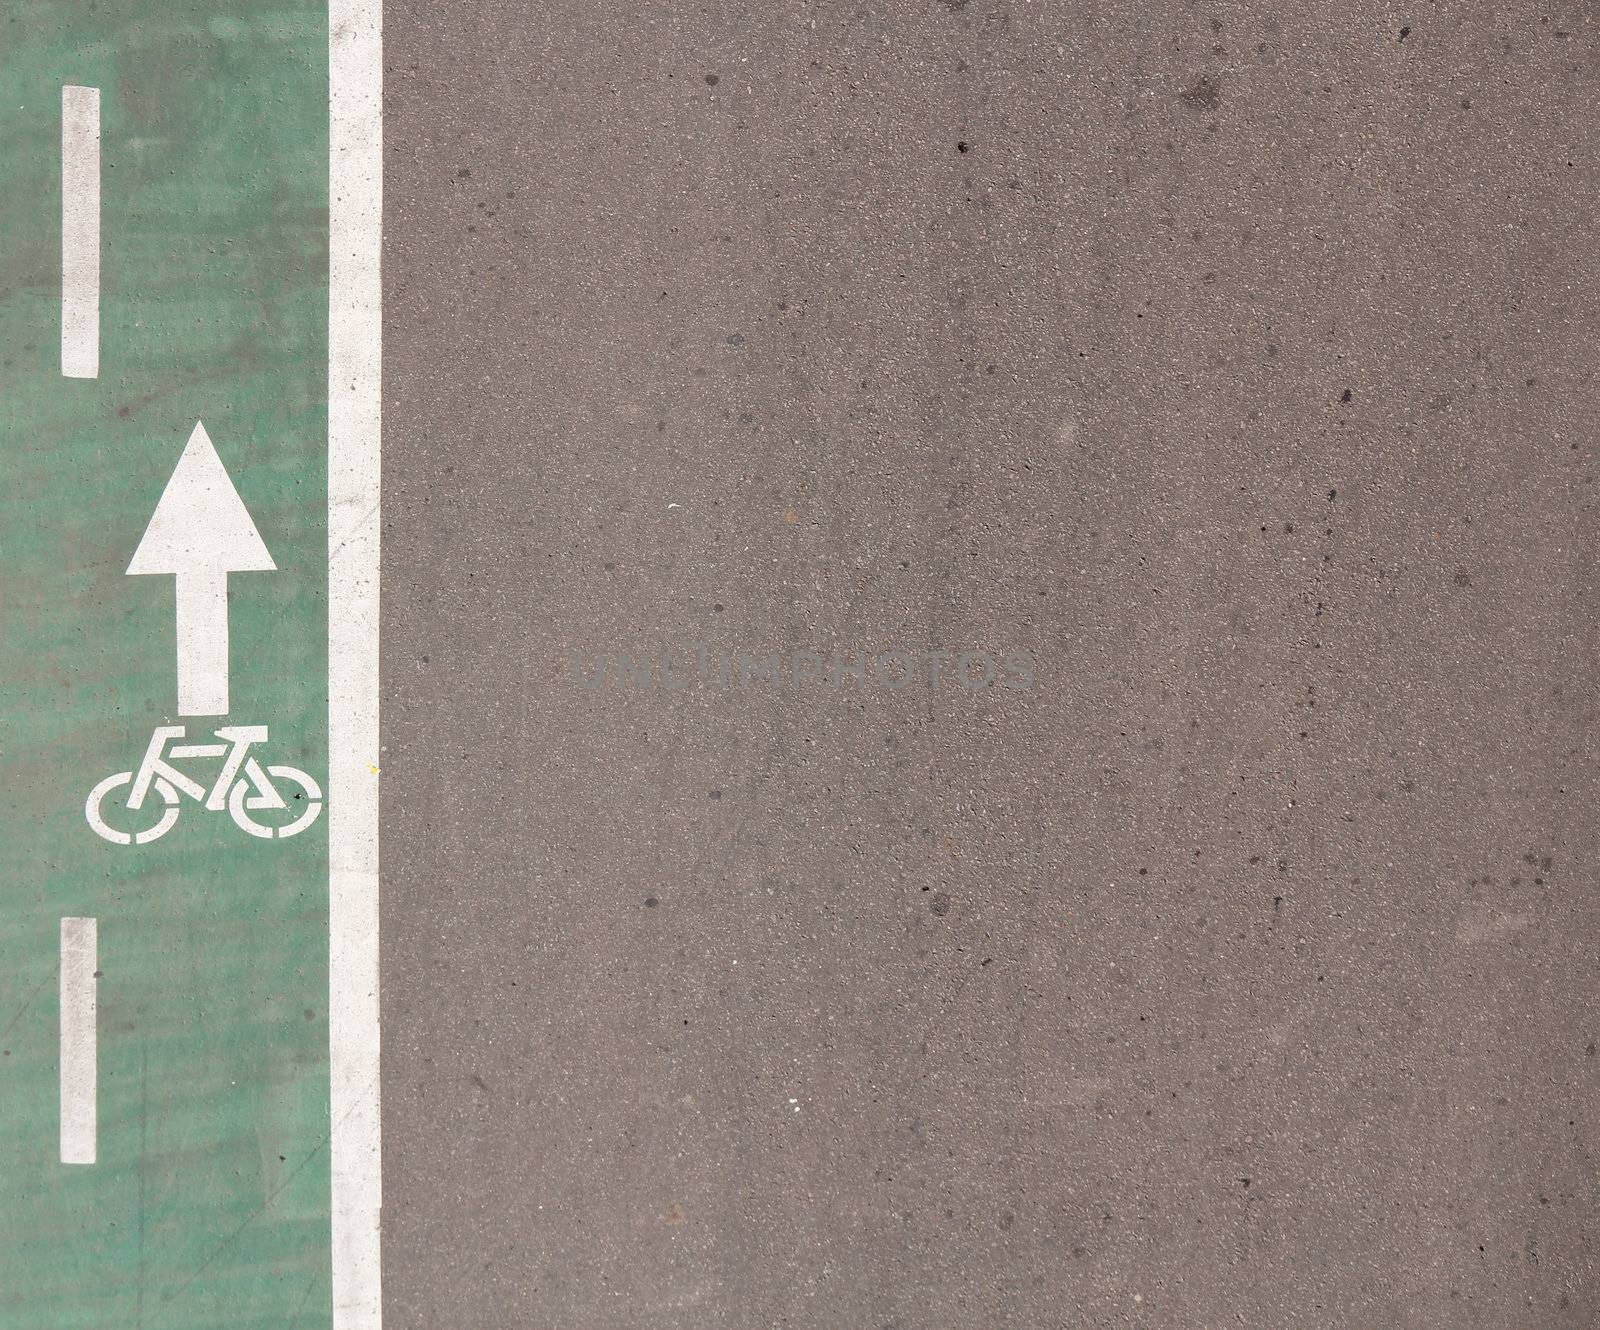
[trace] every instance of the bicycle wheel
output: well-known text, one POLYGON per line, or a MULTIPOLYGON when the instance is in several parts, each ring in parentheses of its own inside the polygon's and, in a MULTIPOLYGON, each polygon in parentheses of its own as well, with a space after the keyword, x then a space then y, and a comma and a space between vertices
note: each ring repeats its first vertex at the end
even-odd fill
POLYGON ((90 827, 97 835, 114 844, 147 844, 164 835, 175 823, 179 815, 179 794, 166 779, 156 777, 153 787, 162 800, 157 820, 151 826, 131 832, 120 831, 109 824, 103 814, 103 806, 108 795, 124 785, 132 787, 133 774, 126 771, 108 777, 97 784, 90 793, 85 803, 85 816, 90 827))
POLYGON ((288 765, 271 765, 264 769, 270 778, 299 788, 282 791, 285 809, 272 811, 291 816, 291 820, 282 825, 273 825, 253 817, 249 805, 259 801, 248 797, 253 787, 249 779, 241 777, 229 792, 228 807, 231 817, 240 828, 252 836, 264 839, 282 839, 298 834, 312 824, 321 812, 323 795, 312 776, 288 765))

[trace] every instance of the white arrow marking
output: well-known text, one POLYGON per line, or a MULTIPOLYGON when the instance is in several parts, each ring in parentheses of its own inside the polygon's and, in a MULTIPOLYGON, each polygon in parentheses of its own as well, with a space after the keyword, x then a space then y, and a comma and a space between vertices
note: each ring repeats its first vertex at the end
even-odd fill
POLYGON ((171 575, 175 576, 178 711, 181 716, 225 715, 229 708, 229 632, 227 576, 231 572, 276 570, 274 563, 202 424, 197 423, 126 571, 130 575, 171 575))

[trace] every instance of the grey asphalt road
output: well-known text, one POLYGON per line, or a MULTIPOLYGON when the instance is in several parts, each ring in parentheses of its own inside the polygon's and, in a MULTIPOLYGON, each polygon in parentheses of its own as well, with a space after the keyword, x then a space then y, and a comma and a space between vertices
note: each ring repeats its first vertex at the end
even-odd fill
POLYGON ((1597 1325, 1596 772, 1600 16, 1591 5, 945 0, 393 3, 387 6, 384 961, 386 1318, 398 1330, 983 1330, 1100 1327, 1583 1329, 1597 1325), (852 674, 866 654, 988 652, 996 680, 894 657, 852 674))

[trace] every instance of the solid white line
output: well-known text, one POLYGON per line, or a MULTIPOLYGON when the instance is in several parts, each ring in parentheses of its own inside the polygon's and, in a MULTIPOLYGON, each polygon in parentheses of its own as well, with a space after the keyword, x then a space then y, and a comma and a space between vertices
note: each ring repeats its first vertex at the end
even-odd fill
POLYGON ((379 749, 379 574, 381 403, 382 74, 381 0, 330 0, 329 503, 329 658, 330 1052, 333 1330, 378 1330, 381 1325, 380 1233, 381 1215, 378 779, 379 749))
POLYGON ((60 919, 59 1028, 60 1159, 63 1164, 90 1165, 96 1163, 97 1141, 97 919, 67 917, 60 919))
POLYGON ((100 240, 100 89, 92 87, 69 85, 62 87, 61 149, 62 153, 61 205, 62 219, 61 373, 67 377, 96 378, 99 366, 100 240))

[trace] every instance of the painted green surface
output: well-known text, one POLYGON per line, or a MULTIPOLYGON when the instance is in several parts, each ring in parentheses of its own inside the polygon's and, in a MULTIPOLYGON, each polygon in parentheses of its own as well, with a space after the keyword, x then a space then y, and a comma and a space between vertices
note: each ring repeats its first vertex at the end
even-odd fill
POLYGON ((326 817, 293 841, 251 840, 227 817, 186 802, 175 830, 147 847, 114 847, 89 832, 83 797, 101 776, 136 766, 154 725, 175 722, 173 579, 123 573, 194 422, 203 420, 281 571, 232 577, 232 722, 270 725, 265 760, 291 763, 325 780, 327 44, 325 7, 246 0, 101 0, 97 5, 0 0, 0 750, 0 1325, 8 1329, 323 1327, 329 1325, 326 817), (59 376, 60 87, 69 82, 102 88, 102 377, 86 382, 59 376), (57 1149, 57 928, 62 915, 95 915, 99 920, 99 1163, 63 1167, 57 1149))

